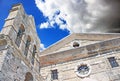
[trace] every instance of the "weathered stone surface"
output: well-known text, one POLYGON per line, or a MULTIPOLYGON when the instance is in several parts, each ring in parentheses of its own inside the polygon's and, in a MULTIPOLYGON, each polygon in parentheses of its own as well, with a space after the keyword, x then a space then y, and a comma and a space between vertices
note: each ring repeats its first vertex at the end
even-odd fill
POLYGON ((28 15, 25 13, 23 8, 21 4, 17 4, 19 5, 14 5, 10 11, 10 13, 7 18, 5 22, 5 23, 0 35, 0 81, 43 81, 43 79, 39 73, 40 70, 38 54, 39 54, 40 42, 37 36, 35 26, 33 17, 28 15), (21 34, 17 33, 20 31, 20 27, 23 30, 25 30, 23 34, 22 38, 20 38, 20 43, 19 47, 15 42, 19 40, 15 40, 19 38, 16 38, 21 34), (33 47, 36 46, 34 61, 34 64, 31 63, 33 54, 33 47), (26 49, 26 44, 29 36, 30 42, 30 47, 26 49), (28 51, 26 57, 25 52, 26 50, 28 51))
MULTIPOLYGON (((90 57, 78 59, 79 60, 72 60, 68 62, 58 63, 56 64, 52 64, 48 66, 44 67, 41 68, 41 75, 45 77, 47 77, 49 75, 49 76, 51 75, 50 72, 51 70, 56 69, 58 70, 58 76, 59 76, 58 80, 56 80, 54 81, 59 81, 59 80, 62 81, 82 81, 83 78, 80 77, 76 75, 75 70, 75 69, 79 63, 84 62, 88 63, 91 67, 91 72, 89 76, 87 77, 93 79, 96 81, 115 81, 120 80, 119 77, 120 73, 120 69, 119 71, 120 67, 119 66, 114 68, 112 68, 107 58, 111 57, 115 56, 114 57, 118 59, 119 57, 120 59, 120 53, 118 52, 113 52, 115 53, 111 53, 97 56, 90 57)), ((120 61, 118 60, 116 60, 118 63, 120 66, 120 61)), ((49 79, 49 81, 51 80, 51 77, 48 77, 49 79)))
POLYGON ((20 81, 24 81, 25 77, 25 72, 26 74, 28 70, 29 71, 28 67, 26 65, 22 64, 21 60, 20 59, 15 57, 16 56, 12 56, 14 55, 12 54, 8 52, 7 52, 6 56, 4 60, 3 67, 2 65, 1 73, 0 74, 3 76, 0 76, 0 80, 3 81, 13 81, 17 80, 20 81))

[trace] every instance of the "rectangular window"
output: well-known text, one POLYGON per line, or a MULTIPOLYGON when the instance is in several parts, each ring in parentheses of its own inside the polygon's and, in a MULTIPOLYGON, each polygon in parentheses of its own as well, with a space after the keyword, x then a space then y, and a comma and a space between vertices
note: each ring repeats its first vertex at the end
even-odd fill
POLYGON ((116 57, 112 57, 108 58, 110 64, 112 68, 117 67, 119 66, 115 58, 116 57))
POLYGON ((55 70, 51 70, 51 76, 52 80, 54 80, 58 79, 58 74, 57 69, 55 70))

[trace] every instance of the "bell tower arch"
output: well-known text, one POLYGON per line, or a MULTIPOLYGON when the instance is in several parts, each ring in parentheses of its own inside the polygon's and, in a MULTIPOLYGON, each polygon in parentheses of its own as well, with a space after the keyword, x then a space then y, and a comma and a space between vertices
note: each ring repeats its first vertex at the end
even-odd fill
POLYGON ((33 75, 29 72, 27 72, 25 76, 25 80, 23 81, 33 81, 33 75))

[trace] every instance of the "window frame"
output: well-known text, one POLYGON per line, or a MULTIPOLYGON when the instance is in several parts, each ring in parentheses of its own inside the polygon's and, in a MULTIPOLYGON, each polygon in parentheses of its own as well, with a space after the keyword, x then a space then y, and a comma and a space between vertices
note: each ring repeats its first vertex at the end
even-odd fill
POLYGON ((51 71, 51 79, 54 80, 58 80, 58 70, 56 69, 52 70, 51 71))
POLYGON ((117 67, 119 67, 119 65, 115 58, 116 57, 109 57, 108 60, 112 68, 117 67))

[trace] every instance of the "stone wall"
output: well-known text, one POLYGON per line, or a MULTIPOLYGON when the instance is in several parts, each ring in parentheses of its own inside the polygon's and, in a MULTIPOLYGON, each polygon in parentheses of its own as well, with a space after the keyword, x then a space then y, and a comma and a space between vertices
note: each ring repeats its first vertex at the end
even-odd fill
MULTIPOLYGON (((7 36, 3 36, 3 38, 4 38, 4 43, 6 40, 6 44, 4 46, 3 45, 1 50, 0 48, 0 81, 29 81, 30 78, 31 80, 32 81, 43 81, 42 78, 39 73, 38 69, 41 69, 39 68, 36 69, 36 67, 39 67, 39 65, 35 67, 36 66, 31 65, 30 60, 23 56, 25 54, 22 54, 20 50, 14 46, 14 45, 11 41, 7 36), (27 75, 28 72, 29 74, 28 76, 32 75, 30 76, 32 77, 26 77, 27 75)), ((1 40, 0 38, 0 43, 1 41, 2 40, 3 40, 2 38, 1 40)))
POLYGON ((39 73, 40 71, 39 58, 39 54, 40 42, 37 35, 35 27, 34 19, 31 15, 27 15, 25 12, 23 7, 22 4, 16 4, 18 5, 14 5, 10 11, 10 12, 6 20, 3 28, 1 32, 2 34, 2 35, 0 35, 0 81, 43 81, 43 79, 39 73), (22 34, 22 35, 20 39, 19 46, 16 42, 17 37, 22 33, 20 32, 19 34, 20 28, 25 31, 22 34), (28 38, 30 40, 29 47, 26 49, 27 42, 28 38), (36 47, 34 54, 34 57, 33 56, 33 48, 36 47), (4 39, 4 42, 3 41, 2 42, 3 38, 1 38, 1 37, 3 34, 4 39), (25 55, 25 51, 27 50, 27 55, 25 55), (6 42, 4 46, 4 44, 5 40, 6 42), (34 58, 34 60, 32 59, 34 58), (33 62, 35 63, 32 63, 33 62))
POLYGON ((3 81, 24 81, 25 79, 25 74, 30 71, 30 70, 26 64, 22 61, 21 60, 19 57, 15 57, 11 52, 12 51, 7 50, 9 51, 5 50, 7 51, 6 56, 4 60, 4 61, 0 74, 0 80, 3 81))
POLYGON ((109 57, 115 57, 117 62, 118 62, 119 66, 120 64, 120 52, 110 52, 112 53, 102 55, 94 56, 86 58, 82 58, 77 60, 72 60, 68 62, 60 63, 51 65, 44 67, 41 68, 41 75, 47 80, 48 78, 48 81, 51 81, 51 70, 57 69, 58 71, 58 80, 52 80, 55 81, 89 81, 89 80, 92 81, 120 81, 120 67, 116 67, 112 68, 108 60, 109 57), (78 76, 76 73, 76 70, 75 70, 78 64, 80 64, 81 63, 86 63, 90 65, 91 69, 91 71, 89 75, 83 78, 78 76), (87 79, 87 80, 83 80, 86 79, 87 79))

